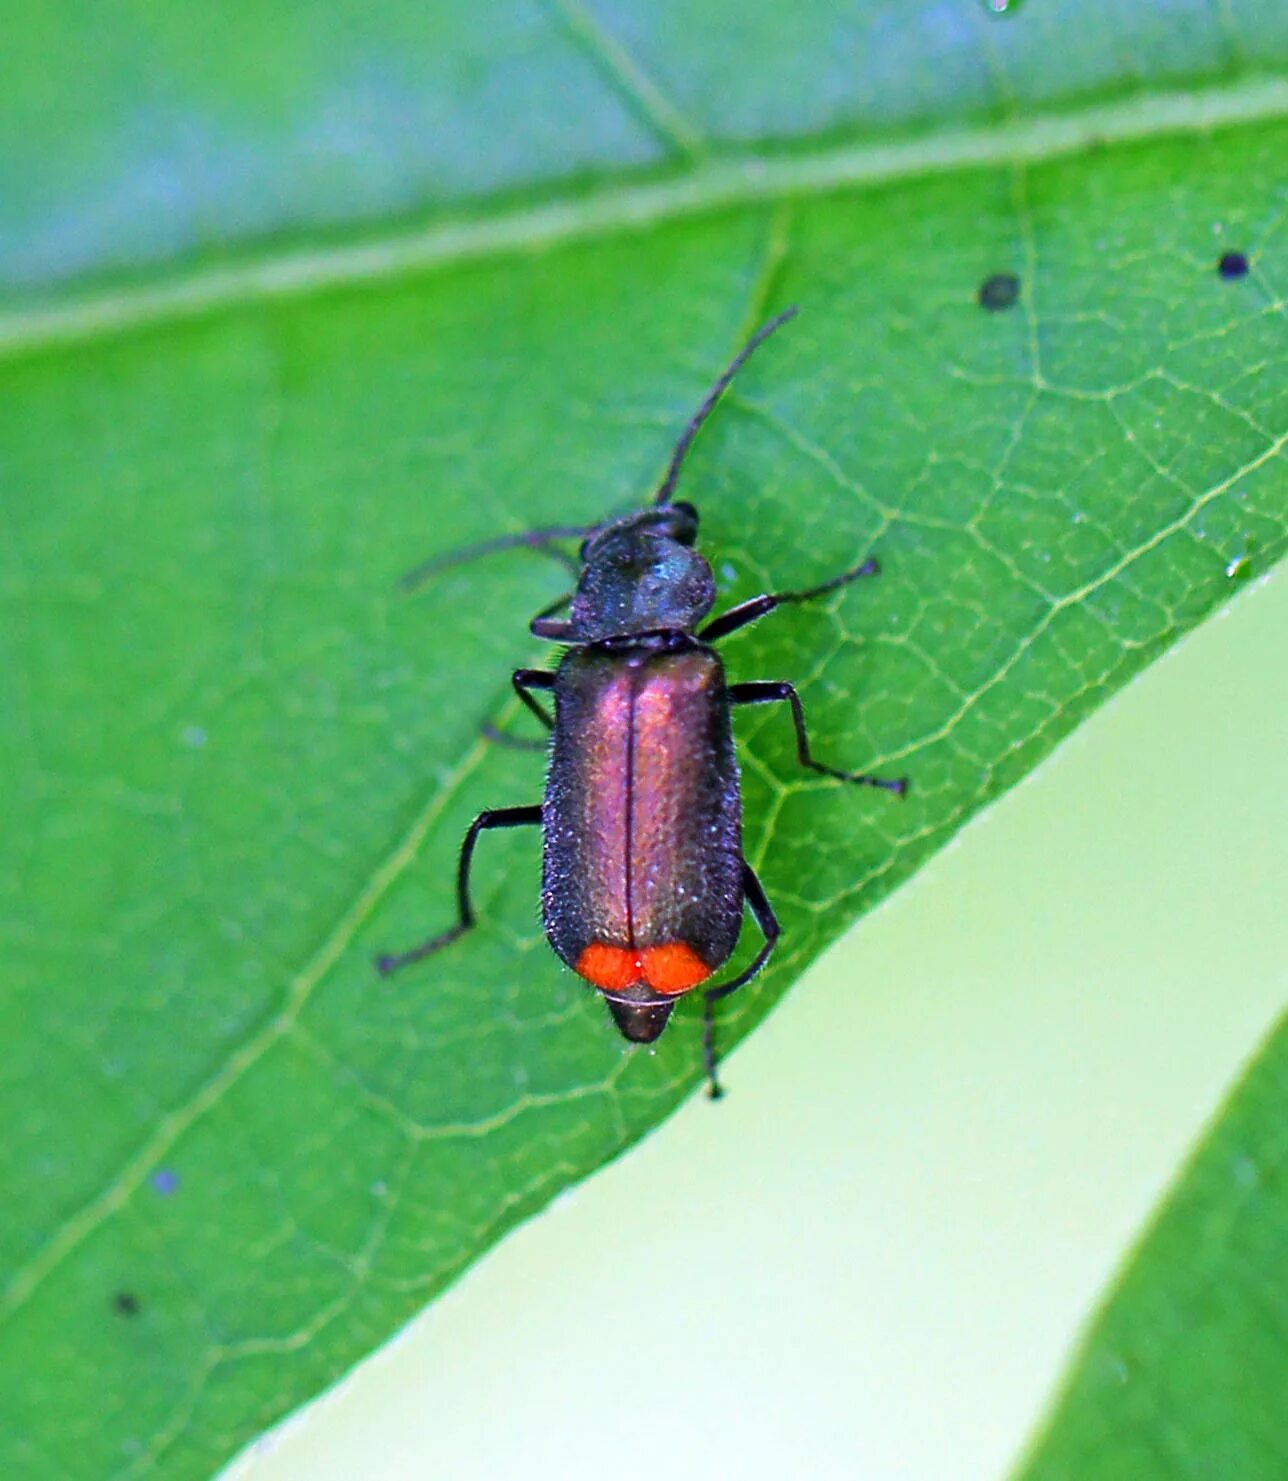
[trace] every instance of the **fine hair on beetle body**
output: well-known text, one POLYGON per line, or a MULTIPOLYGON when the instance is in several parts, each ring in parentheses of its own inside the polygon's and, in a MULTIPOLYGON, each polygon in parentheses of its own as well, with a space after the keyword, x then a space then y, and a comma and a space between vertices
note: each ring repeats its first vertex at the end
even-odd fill
MULTIPOLYGON (((759 328, 727 366, 677 441, 663 480, 648 506, 589 526, 552 526, 490 540, 426 562, 402 578, 408 590, 446 569, 500 550, 525 546, 567 560, 559 542, 580 539, 576 587, 530 620, 531 634, 566 646, 554 670, 518 669, 511 682, 523 705, 550 733, 545 794, 542 803, 486 810, 468 828, 458 857, 456 922, 410 950, 377 959, 384 974, 432 956, 474 925, 469 873, 479 834, 504 827, 541 826, 544 840, 542 911, 546 936, 557 955, 602 995, 621 1034, 634 1043, 652 1043, 661 1035, 679 998, 701 988, 704 1000, 704 1059, 710 1096, 720 1096, 713 1006, 760 973, 782 931, 761 882, 743 855, 739 775, 730 712, 743 705, 786 703, 791 713, 800 765, 839 781, 905 795, 908 781, 839 769, 813 758, 801 699, 788 680, 761 680, 729 684, 715 643, 783 605, 802 603, 879 572, 873 557, 812 588, 756 596, 707 621, 717 597, 711 566, 697 550, 698 511, 673 496, 689 446, 735 375, 755 350, 797 312, 791 307, 759 328), (764 940, 750 964, 726 982, 709 985, 734 952, 748 908, 764 940), (537 696, 553 697, 553 714, 537 696)), ((532 745, 489 727, 486 733, 505 744, 532 745)))

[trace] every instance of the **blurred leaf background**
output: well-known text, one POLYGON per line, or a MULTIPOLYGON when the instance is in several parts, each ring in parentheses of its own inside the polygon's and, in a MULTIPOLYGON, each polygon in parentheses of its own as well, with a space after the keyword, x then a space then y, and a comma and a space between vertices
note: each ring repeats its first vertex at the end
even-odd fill
POLYGON ((500 1233, 655 1124, 695 1083, 696 1021, 679 1020, 656 1056, 623 1055, 597 1007, 545 954, 533 916, 535 850, 499 841, 482 876, 490 923, 440 971, 390 991, 371 980, 370 953, 438 925, 460 830, 477 807, 536 795, 534 765, 478 743, 479 723, 504 712, 507 668, 533 658, 521 624, 558 590, 554 571, 512 560, 454 575, 413 606, 392 594, 396 572, 436 548, 549 519, 589 520, 641 497, 712 372, 761 316, 799 300, 801 321, 759 361, 696 451, 689 477, 727 599, 823 577, 874 546, 887 571, 876 586, 752 634, 729 652, 737 674, 800 678, 821 754, 910 771, 917 793, 899 810, 799 781, 783 724, 746 724, 749 845, 791 932, 777 969, 731 1016, 740 1036, 816 952, 1041 758, 1075 722, 1284 548, 1283 123, 1288 22, 1275 5, 1083 7, 1033 4, 1002 16, 976 4, 732 6, 688 5, 173 7, 52 5, 10 16, 14 72, 0 116, 0 476, 4 514, 1 756, 12 812, 0 874, 5 946, 3 1113, 3 1468, 13 1476, 201 1475, 388 1335, 500 1233), (1016 278, 1016 300, 990 312, 978 293, 999 272, 1016 278), (1247 254, 1247 273, 1217 272, 1228 252, 1247 254))

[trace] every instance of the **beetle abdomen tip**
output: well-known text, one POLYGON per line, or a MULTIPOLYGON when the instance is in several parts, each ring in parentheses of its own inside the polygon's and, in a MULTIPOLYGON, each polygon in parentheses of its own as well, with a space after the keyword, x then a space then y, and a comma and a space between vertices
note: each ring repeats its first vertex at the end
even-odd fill
POLYGON ((630 1002, 609 998, 607 1002, 616 1026, 625 1038, 635 1043, 652 1043, 659 1038, 666 1026, 674 1006, 672 1001, 649 1003, 630 1002))

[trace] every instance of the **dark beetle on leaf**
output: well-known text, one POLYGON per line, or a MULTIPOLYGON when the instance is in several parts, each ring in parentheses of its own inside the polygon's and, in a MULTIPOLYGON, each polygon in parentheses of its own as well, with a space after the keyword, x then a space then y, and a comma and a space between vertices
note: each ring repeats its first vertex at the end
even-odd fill
POLYGON ((560 539, 582 538, 577 589, 537 615, 530 624, 532 634, 568 645, 555 672, 519 669, 512 680, 521 701, 553 732, 543 803, 484 811, 470 825, 459 856, 457 923, 409 952, 379 958, 382 973, 421 960, 455 940, 474 924, 468 877, 478 835, 488 829, 541 825, 544 831, 543 915, 547 938, 561 959, 602 993, 623 1036, 637 1043, 659 1038, 679 997, 706 984, 733 954, 748 905, 765 939, 753 962, 729 981, 705 989, 705 1060, 711 1096, 718 1096, 712 1006, 756 976, 771 954, 781 928, 758 878, 742 854, 739 778, 729 715, 732 706, 786 701, 792 709, 800 764, 839 780, 904 794, 908 783, 834 769, 812 758, 800 698, 789 681, 756 681, 728 685, 714 643, 786 603, 799 603, 878 572, 873 558, 807 591, 761 594, 699 627, 715 603, 715 584, 708 562, 694 549, 699 517, 692 504, 671 501, 682 463, 695 435, 751 352, 796 313, 791 308, 760 328, 726 369, 683 432, 653 503, 639 511, 587 528, 554 527, 497 539, 422 566, 403 580, 409 587, 440 570, 494 550, 521 545, 551 551, 560 539), (554 695, 554 716, 534 696, 542 689, 554 695))

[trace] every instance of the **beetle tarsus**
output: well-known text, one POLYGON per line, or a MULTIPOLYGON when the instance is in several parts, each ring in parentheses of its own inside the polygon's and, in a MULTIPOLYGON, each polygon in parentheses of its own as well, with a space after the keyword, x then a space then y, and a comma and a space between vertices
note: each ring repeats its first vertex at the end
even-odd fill
POLYGON ((458 925, 403 953, 393 954, 387 953, 377 957, 375 963, 377 969, 384 977, 428 957, 457 939, 474 924, 472 920, 458 925))
POLYGON ((725 1092, 718 1078, 717 1069, 717 1057, 715 1040, 714 999, 710 994, 705 994, 704 1000, 703 1045, 704 1066, 707 1082, 707 1097, 714 1101, 723 1098, 725 1092))
POLYGON ((757 704, 775 702, 790 703, 797 742, 798 761, 802 766, 840 781, 886 790, 902 798, 907 794, 908 778, 883 778, 872 774, 846 771, 817 761, 811 753, 802 702, 794 686, 788 681, 750 681, 730 686, 728 693, 731 704, 757 704))

